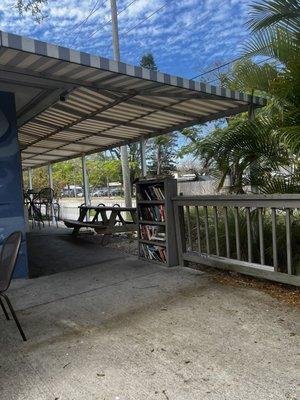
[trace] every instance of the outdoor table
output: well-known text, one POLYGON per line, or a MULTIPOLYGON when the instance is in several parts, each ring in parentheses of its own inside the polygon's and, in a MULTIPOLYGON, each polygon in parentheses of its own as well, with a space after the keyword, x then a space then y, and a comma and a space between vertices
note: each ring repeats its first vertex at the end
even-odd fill
POLYGON ((79 230, 84 227, 93 228, 97 233, 101 233, 105 235, 110 235, 114 233, 128 232, 137 231, 137 209, 133 207, 124 207, 114 206, 110 207, 104 206, 92 206, 83 205, 79 206, 79 212, 80 210, 78 221, 65 219, 63 220, 66 226, 73 229, 73 234, 78 234, 79 230), (86 220, 90 211, 94 211, 96 213, 90 221, 86 220), (122 213, 128 213, 131 217, 131 222, 122 217, 122 213))

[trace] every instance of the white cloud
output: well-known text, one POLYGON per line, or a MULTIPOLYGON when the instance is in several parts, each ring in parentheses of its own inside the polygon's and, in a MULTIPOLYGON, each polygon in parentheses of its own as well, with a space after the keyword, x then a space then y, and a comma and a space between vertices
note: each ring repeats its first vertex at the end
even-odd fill
MULTIPOLYGON (((166 0, 138 0, 119 15, 119 25, 121 52, 123 60, 130 63, 138 63, 141 56, 144 52, 152 51, 155 56, 157 64, 161 70, 165 69, 170 73, 183 75, 188 77, 193 75, 201 69, 206 69, 220 59, 225 61, 236 56, 238 51, 237 46, 241 44, 247 36, 245 24, 250 0, 170 0, 165 7, 146 21, 142 21, 156 10, 164 5, 166 0), (141 21, 141 25, 127 34, 126 32, 141 21)), ((0 29, 93 53, 105 56, 111 56, 111 34, 109 0, 104 3, 100 1, 101 7, 90 15, 96 0, 48 0, 46 11, 49 17, 40 24, 35 23, 28 13, 21 19, 13 5, 15 0, 0 0, 0 29)), ((118 6, 119 12, 133 0, 118 0, 118 6)))

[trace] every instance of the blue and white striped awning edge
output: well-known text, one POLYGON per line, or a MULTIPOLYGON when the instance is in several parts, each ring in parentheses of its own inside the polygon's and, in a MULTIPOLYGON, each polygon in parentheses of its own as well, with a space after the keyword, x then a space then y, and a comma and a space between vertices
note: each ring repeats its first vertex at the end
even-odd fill
POLYGON ((109 59, 97 56, 60 46, 21 36, 11 33, 0 31, 0 46, 55 59, 94 68, 125 75, 131 77, 138 78, 186 89, 219 96, 225 98, 232 99, 249 103, 253 102, 254 105, 261 106, 265 105, 265 98, 254 96, 252 100, 249 94, 218 87, 205 83, 174 76, 164 73, 147 69, 141 67, 114 61, 109 59))

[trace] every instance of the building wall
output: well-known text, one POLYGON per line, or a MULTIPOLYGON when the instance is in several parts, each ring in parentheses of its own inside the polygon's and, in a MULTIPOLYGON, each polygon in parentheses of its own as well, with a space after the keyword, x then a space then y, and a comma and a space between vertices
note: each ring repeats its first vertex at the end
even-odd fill
POLYGON ((17 135, 15 104, 14 94, 0 91, 0 246, 9 234, 15 231, 22 231, 22 242, 15 272, 15 277, 28 277, 28 272, 27 257, 24 214, 21 165, 20 152, 17 135))
POLYGON ((211 180, 207 181, 200 181, 178 182, 178 194, 181 194, 185 196, 200 195, 212 195, 217 194, 217 185, 215 181, 214 180, 211 180))

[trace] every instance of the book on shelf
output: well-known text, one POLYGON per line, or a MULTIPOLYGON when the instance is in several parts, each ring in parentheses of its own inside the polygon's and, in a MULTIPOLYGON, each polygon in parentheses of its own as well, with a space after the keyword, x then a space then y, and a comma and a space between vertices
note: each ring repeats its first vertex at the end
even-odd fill
POLYGON ((165 200, 164 189, 162 186, 158 185, 154 185, 152 186, 144 186, 140 187, 140 191, 141 199, 139 200, 150 200, 148 201, 155 200, 165 200))
POLYGON ((154 262, 158 262, 168 266, 177 265, 178 261, 174 224, 175 225, 171 198, 177 195, 177 181, 170 177, 159 177, 156 179, 141 179, 136 182, 137 207, 138 213, 138 230, 139 252, 139 257, 154 262))
POLYGON ((154 245, 141 244, 140 247, 140 256, 150 260, 153 260, 166 263, 167 261, 166 253, 166 249, 160 246, 154 245))
POLYGON ((160 226, 146 225, 142 225, 140 229, 141 237, 142 239, 152 241, 158 241, 165 242, 166 238, 166 234, 164 229, 165 228, 160 226))
POLYGON ((146 206, 140 207, 140 216, 141 214, 143 220, 153 221, 160 222, 165 222, 165 209, 164 205, 152 205, 150 206, 146 206))

